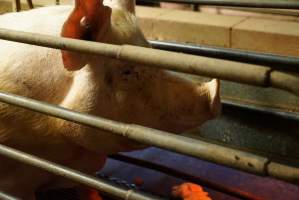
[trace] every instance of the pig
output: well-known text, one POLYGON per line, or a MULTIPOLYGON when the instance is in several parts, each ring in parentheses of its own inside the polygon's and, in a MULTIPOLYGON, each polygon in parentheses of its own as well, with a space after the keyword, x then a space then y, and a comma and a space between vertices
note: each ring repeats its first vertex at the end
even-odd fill
MULTIPOLYGON (((178 134, 199 126, 206 121, 219 115, 221 108, 219 93, 219 80, 214 79, 209 82, 198 84, 177 73, 126 62, 97 55, 91 55, 36 46, 0 40, 0 90, 46 102, 77 111, 127 123, 132 123, 178 134)), ((83 172, 92 175, 103 166, 107 155, 114 153, 139 149, 147 147, 147 145, 137 143, 105 131, 99 130, 64 120, 48 116, 6 104, 0 102, 0 143, 83 172)), ((105 6, 101 0, 76 0, 74 5, 45 7, 17 13, 11 13, 0 16, 0 28, 31 32, 120 45, 128 44, 146 47, 150 47, 138 25, 137 20, 134 14, 135 4, 133 0, 105 1, 105 6)), ((68 187, 74 184, 44 171, 4 157, 0 155, 0 190, 27 200, 35 199, 35 191, 53 187, 68 187)))

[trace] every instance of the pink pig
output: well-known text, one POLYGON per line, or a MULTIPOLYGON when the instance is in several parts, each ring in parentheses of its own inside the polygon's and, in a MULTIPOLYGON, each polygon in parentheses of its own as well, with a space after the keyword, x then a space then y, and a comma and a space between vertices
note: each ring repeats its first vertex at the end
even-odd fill
MULTIPOLYGON (((0 91, 5 91, 58 105, 70 109, 128 123, 133 123, 178 134, 201 125, 207 120, 214 118, 219 114, 221 106, 219 94, 219 81, 215 79, 210 82, 202 84, 197 84, 183 76, 166 70, 151 68, 104 57, 77 53, 0 40, 0 91)), ((40 114, 5 104, 0 102, 0 143, 4 144, 89 174, 93 174, 105 164, 105 155, 122 151, 127 151, 146 147, 111 133, 40 114)), ((7 14, 0 16, 0 28, 39 33, 114 44, 128 44, 149 47, 148 43, 138 26, 134 12, 135 4, 133 0, 121 1, 105 1, 106 7, 101 0, 75 0, 75 6, 63 6, 45 7, 24 12, 7 14)), ((34 191, 41 188, 66 186, 74 184, 41 170, 0 156, 0 190, 9 193, 26 200, 34 199, 34 191)))

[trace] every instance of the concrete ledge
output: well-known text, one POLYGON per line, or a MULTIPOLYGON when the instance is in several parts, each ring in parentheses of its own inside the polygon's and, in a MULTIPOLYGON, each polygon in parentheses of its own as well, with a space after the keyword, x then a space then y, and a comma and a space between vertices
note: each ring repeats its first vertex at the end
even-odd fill
POLYGON ((231 47, 234 48, 273 53, 285 55, 299 56, 299 22, 283 21, 274 20, 258 19, 247 19, 239 24, 233 27, 231 35, 232 43, 231 47))
POLYGON ((230 47, 230 29, 235 25, 246 19, 245 17, 229 16, 224 16, 202 13, 188 11, 184 11, 164 9, 153 8, 145 7, 137 7, 137 15, 139 19, 139 22, 145 34, 149 39, 160 40, 176 41, 180 42, 197 43, 225 47, 230 47))
POLYGON ((295 21, 288 21, 272 19, 261 19, 245 17, 220 15, 194 12, 154 8, 148 7, 137 7, 137 15, 139 19, 139 23, 147 38, 155 40, 175 41, 224 47, 229 47, 248 50, 273 53, 285 55, 299 56, 299 23, 295 21))

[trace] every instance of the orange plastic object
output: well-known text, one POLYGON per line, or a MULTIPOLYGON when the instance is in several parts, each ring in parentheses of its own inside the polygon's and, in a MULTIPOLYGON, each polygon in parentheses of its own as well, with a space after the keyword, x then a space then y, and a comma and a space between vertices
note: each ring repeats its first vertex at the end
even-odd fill
POLYGON ((180 198, 184 200, 213 200, 207 195, 210 195, 206 192, 205 192, 201 186, 191 183, 184 183, 178 186, 174 186, 172 189, 172 196, 178 198, 180 198))

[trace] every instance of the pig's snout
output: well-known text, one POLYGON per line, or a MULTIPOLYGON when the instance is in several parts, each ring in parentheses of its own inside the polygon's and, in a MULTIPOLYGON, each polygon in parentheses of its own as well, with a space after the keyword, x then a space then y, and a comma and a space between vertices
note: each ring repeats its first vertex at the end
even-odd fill
POLYGON ((160 98, 159 103, 163 102, 162 104, 161 111, 164 110, 164 113, 160 119, 160 123, 164 124, 163 127, 164 130, 169 131, 176 133, 181 133, 188 130, 195 128, 201 125, 208 120, 212 119, 216 117, 220 114, 221 110, 220 93, 220 82, 218 79, 214 79, 209 82, 197 84, 192 81, 187 81, 183 79, 176 78, 174 79, 168 79, 165 84, 165 89, 162 94, 159 94, 160 98))

